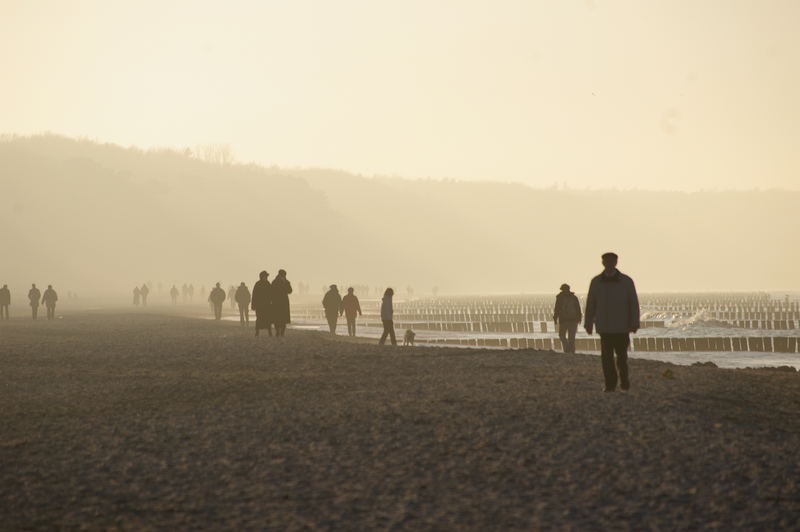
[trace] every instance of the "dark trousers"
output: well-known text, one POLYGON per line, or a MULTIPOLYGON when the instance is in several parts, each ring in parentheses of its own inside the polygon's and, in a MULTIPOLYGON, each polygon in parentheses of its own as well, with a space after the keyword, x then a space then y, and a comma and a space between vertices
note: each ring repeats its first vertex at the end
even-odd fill
POLYGON ((578 321, 559 321, 558 325, 559 329, 559 335, 564 353, 575 353, 575 339, 578 325, 578 321))
POLYGON ((282 322, 275 322, 275 326, 276 336, 280 336, 281 337, 285 336, 286 327, 286 323, 282 322))
POLYGON ((616 389, 618 377, 622 389, 625 390, 629 388, 629 380, 627 358, 627 351, 630 341, 628 333, 601 333, 601 357, 606 389, 611 390, 616 389))
POLYGON ((3 304, 5 305, 0 305, 0 319, 3 319, 8 320, 9 318, 9 305, 3 304))
POLYGON ((54 319, 55 313, 55 305, 50 306, 49 304, 47 307, 46 305, 47 315, 47 319, 50 320, 54 319))
POLYGON ((35 320, 37 319, 38 315, 38 311, 39 305, 37 304, 38 305, 33 305, 31 306, 32 310, 32 319, 35 320))
POLYGON ((213 303, 214 312, 215 318, 215 320, 219 320, 221 319, 222 307, 222 303, 213 303))
POLYGON ((334 312, 335 313, 326 313, 326 317, 329 327, 330 333, 335 334, 338 320, 338 314, 334 312))
POLYGON ((240 322, 243 326, 249 323, 249 310, 247 304, 239 304, 240 322))
POLYGON ((391 339, 392 345, 397 345, 394 327, 393 320, 382 320, 383 326, 383 332, 378 344, 382 345, 385 344, 385 341, 388 335, 391 339))
POLYGON ((356 317, 354 316, 346 316, 348 333, 349 336, 356 336, 356 317))

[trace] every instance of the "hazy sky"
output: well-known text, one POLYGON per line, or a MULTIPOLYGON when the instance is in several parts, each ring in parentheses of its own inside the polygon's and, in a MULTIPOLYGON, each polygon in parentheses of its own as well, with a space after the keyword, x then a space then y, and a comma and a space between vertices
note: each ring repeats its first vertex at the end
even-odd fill
POLYGON ((800 1, 672 0, 443 1, 439 0, 233 1, 0 0, 0 132, 27 134, 48 131, 129 145, 182 147, 208 143, 230 144, 239 160, 286 166, 321 166, 371 174, 520 181, 536 186, 608 187, 666 189, 800 187, 800 1))

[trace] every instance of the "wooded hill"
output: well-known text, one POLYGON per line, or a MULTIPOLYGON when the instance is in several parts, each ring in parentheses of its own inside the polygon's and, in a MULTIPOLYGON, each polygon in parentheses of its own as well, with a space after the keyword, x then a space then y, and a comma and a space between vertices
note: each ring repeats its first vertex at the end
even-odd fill
POLYGON ((127 292, 130 287, 145 280, 212 285, 255 281, 258 270, 288 269, 290 279, 309 282, 315 291, 332 282, 416 288, 418 295, 438 285, 442 293, 555 292, 563 281, 584 292, 591 276, 600 270, 599 254, 612 249, 621 255, 620 269, 632 275, 642 291, 695 290, 794 289, 798 287, 798 191, 703 192, 591 191, 536 189, 518 184, 374 178, 321 169, 292 169, 203 162, 188 152, 148 151, 49 135, 32 137, 5 137, 0 143, 0 224, 4 251, 0 267, 0 281, 21 290, 31 282, 49 283, 87 293, 127 292))

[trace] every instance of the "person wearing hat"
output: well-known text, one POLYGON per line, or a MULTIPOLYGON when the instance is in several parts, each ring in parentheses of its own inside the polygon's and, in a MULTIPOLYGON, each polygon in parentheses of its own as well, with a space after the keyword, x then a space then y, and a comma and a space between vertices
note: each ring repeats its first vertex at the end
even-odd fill
POLYGON ((557 326, 564 353, 575 353, 575 338, 578 325, 582 318, 582 314, 579 300, 575 294, 570 291, 570 286, 566 283, 561 285, 560 292, 556 297, 553 319, 556 326, 557 326))
POLYGON ((640 328, 640 309, 636 289, 632 279, 617 269, 618 256, 614 253, 609 252, 602 255, 603 272, 592 279, 587 297, 584 327, 587 333, 591 335, 595 327, 601 338, 601 356, 606 392, 615 392, 618 380, 621 388, 624 392, 630 388, 627 360, 627 352, 630 342, 630 333, 634 333, 640 328))
POLYGON ((338 285, 332 284, 322 300, 322 303, 331 334, 336 334, 336 330, 339 314, 342 304, 342 299, 337 286, 338 285))

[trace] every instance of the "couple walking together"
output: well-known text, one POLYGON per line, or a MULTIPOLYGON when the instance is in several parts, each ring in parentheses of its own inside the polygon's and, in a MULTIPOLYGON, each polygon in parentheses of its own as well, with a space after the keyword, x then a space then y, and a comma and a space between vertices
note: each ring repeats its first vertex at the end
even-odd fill
POLYGON ((251 302, 251 308, 256 314, 255 336, 259 336, 260 329, 267 329, 269 336, 272 336, 272 325, 275 325, 275 336, 285 336, 286 325, 290 322, 290 311, 289 296, 292 292, 292 287, 286 276, 286 271, 282 269, 271 283, 268 279, 269 274, 265 271, 261 272, 253 288, 251 302))

